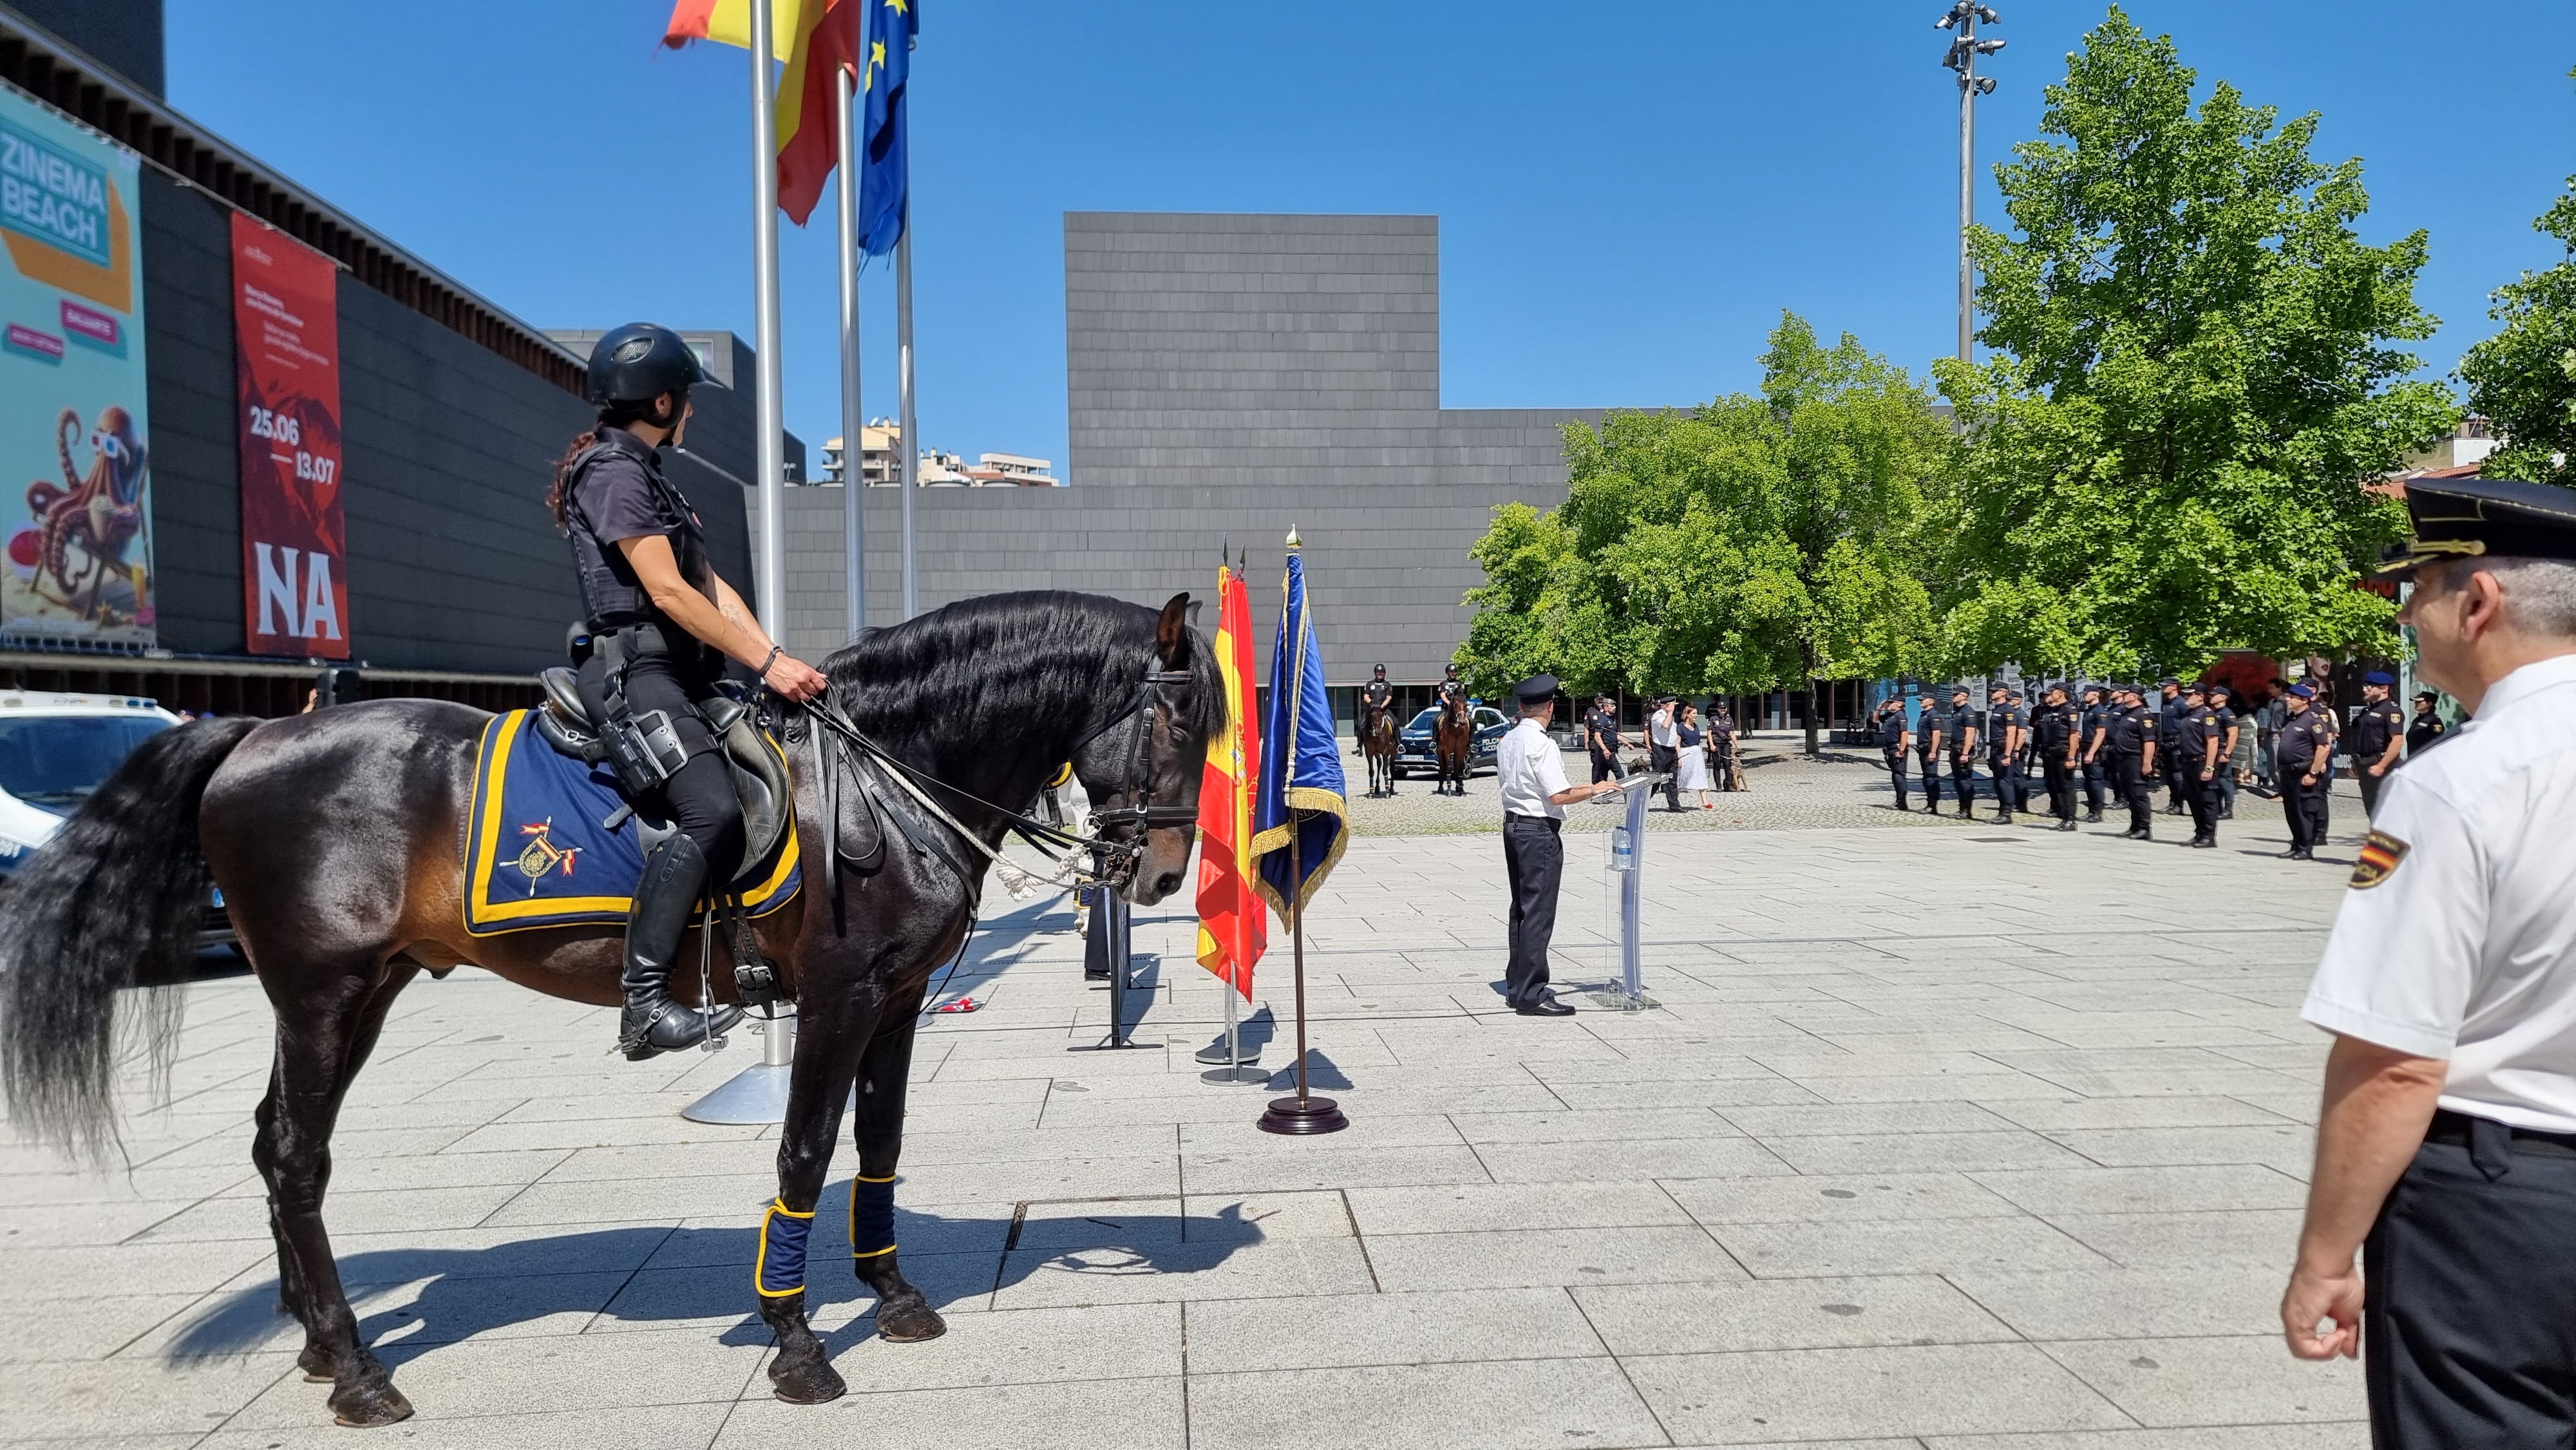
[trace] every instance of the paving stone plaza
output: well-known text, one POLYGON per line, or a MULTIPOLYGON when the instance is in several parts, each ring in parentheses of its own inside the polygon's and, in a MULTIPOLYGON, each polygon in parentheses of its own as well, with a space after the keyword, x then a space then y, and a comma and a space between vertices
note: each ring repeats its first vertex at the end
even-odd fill
MULTIPOLYGON (((982 1011, 927 1019, 917 1056, 898 1220, 905 1268, 949 1318, 944 1339, 880 1342, 839 1243, 845 1187, 821 1206, 811 1292, 851 1394, 819 1409, 772 1401, 750 1279, 757 1219, 773 1191, 774 1130, 696 1126, 677 1110, 757 1058, 758 1043, 633 1066, 606 1055, 614 1018, 464 971, 407 993, 340 1122, 329 1214, 363 1330, 420 1414, 375 1438, 410 1447, 948 1446, 1219 1450, 1757 1445, 1928 1450, 2326 1450, 2367 1444, 2358 1369, 2293 1363, 2273 1318, 2307 1173, 2323 1040, 2294 1015, 2351 858, 2359 804, 2338 799, 2332 863, 2287 863, 2277 806, 2248 796, 2215 853, 2079 833, 1896 817, 1867 766, 1759 766, 1748 802, 1787 818, 1650 835, 1645 977, 1657 1009, 1524 1020, 1499 1005, 1505 901, 1493 835, 1360 834, 1313 912, 1307 956, 1315 1079, 1352 1117, 1337 1137, 1276 1139, 1252 1127, 1270 1088, 1200 1081, 1223 999, 1193 960, 1187 902, 1138 913, 1134 1051, 1105 1051, 1109 994, 1084 987, 1068 903, 1003 899, 943 996, 985 999, 982 1011)), ((23 1143, 0 1148, 0 1440, 157 1450, 272 1450, 358 1443, 295 1371, 248 1134, 270 1051, 270 1015, 252 979, 194 985, 169 1107, 130 1120, 130 1172, 82 1175, 23 1143)), ((1555 969, 1561 985, 1607 979, 1602 832, 1615 812, 1576 808, 1555 969)), ((1293 1053, 1289 954, 1282 939, 1262 965, 1254 1031, 1277 1088, 1293 1053)), ((1484 777, 1459 809, 1491 810, 1484 777)))

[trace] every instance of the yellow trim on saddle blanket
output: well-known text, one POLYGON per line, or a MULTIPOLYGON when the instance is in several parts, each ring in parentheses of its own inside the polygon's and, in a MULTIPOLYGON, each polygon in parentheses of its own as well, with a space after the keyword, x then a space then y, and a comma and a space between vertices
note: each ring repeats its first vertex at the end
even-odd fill
MULTIPOLYGON (((467 875, 463 909, 465 930, 475 937, 582 924, 564 917, 622 918, 631 910, 632 894, 538 898, 516 901, 491 901, 491 877, 501 862, 506 776, 513 749, 531 710, 505 712, 489 723, 479 744, 465 847, 467 875)), ((753 917, 772 913, 794 898, 798 889, 799 839, 792 813, 768 876, 741 894, 745 909, 753 917)), ((785 765, 786 759, 776 740, 763 732, 762 741, 785 765)), ((636 829, 632 818, 620 831, 636 829)))

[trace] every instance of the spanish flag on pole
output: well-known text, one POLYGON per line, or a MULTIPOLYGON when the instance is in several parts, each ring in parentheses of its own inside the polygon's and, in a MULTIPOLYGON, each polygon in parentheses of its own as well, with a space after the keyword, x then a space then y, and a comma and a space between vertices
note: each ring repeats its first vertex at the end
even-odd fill
POLYGON ((1227 726, 1209 745, 1199 799, 1200 861, 1196 898, 1200 919, 1196 952, 1199 963, 1251 1000, 1253 968, 1266 947, 1265 905, 1255 889, 1251 853, 1253 798, 1259 776, 1260 736, 1253 692, 1254 649, 1245 581, 1221 565, 1218 590, 1218 630, 1213 642, 1226 692, 1227 726))
MULTIPOLYGON (((856 73, 862 0, 771 0, 773 46, 776 59, 784 63, 775 114, 779 206, 797 225, 804 225, 819 199, 841 149, 834 138, 835 76, 844 68, 856 73)), ((663 42, 674 49, 701 38, 744 49, 750 45, 752 0, 677 0, 663 42)))

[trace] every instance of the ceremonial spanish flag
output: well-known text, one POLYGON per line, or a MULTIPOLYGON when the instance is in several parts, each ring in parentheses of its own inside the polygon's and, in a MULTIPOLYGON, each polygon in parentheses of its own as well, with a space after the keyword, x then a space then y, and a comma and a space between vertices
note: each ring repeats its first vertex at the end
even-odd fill
MULTIPOLYGON (((779 206, 799 226, 806 223, 839 156, 840 146, 835 136, 836 76, 845 68, 855 74, 862 0, 771 0, 774 57, 784 62, 775 111, 779 206)), ((750 46, 752 0, 677 0, 663 42, 674 49, 701 38, 741 48, 750 46)))
POLYGON ((1208 748, 1199 801, 1200 859, 1196 900, 1200 917, 1196 956, 1201 965, 1251 999, 1253 970, 1267 943, 1264 904, 1254 887, 1255 871, 1251 850, 1253 805, 1259 775, 1260 733, 1255 713, 1252 633, 1246 582, 1221 565, 1218 589, 1218 626, 1214 646, 1224 683, 1227 723, 1208 748))

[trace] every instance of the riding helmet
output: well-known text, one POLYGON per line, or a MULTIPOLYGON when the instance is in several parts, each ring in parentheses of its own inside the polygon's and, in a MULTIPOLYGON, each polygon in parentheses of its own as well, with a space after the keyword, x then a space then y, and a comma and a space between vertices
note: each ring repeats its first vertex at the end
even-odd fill
POLYGON ((679 393, 709 377, 692 348, 676 332, 655 324, 638 322, 615 328, 600 337, 589 358, 587 397, 593 404, 646 403, 662 393, 679 393))

